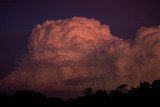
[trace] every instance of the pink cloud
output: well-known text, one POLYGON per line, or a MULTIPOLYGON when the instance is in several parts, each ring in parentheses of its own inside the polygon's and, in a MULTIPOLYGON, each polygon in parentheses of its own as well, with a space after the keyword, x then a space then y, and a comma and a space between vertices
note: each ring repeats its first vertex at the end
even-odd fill
POLYGON ((150 28, 143 27, 137 32, 137 36, 132 44, 127 41, 112 35, 110 32, 109 26, 101 24, 98 20, 93 19, 89 19, 82 17, 74 17, 70 19, 60 20, 50 20, 46 21, 42 24, 38 24, 33 30, 30 37, 28 46, 29 54, 24 57, 20 62, 18 67, 12 72, 2 79, 0 82, 1 89, 8 89, 12 90, 23 89, 30 89, 47 92, 63 90, 62 91, 68 90, 69 91, 77 91, 82 90, 87 87, 91 87, 94 89, 109 89, 113 88, 119 84, 124 83, 131 85, 137 84, 140 80, 149 81, 160 78, 160 27, 148 27, 150 28))

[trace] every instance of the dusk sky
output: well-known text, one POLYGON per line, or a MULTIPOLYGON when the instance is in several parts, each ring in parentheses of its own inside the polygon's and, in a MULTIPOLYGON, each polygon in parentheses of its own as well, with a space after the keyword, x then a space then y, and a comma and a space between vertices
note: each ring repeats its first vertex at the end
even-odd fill
POLYGON ((0 58, 0 79, 6 75, 11 71, 17 66, 16 62, 28 52, 27 44, 28 46, 29 37, 31 33, 33 28, 38 24, 42 23, 46 20, 50 20, 67 19, 76 16, 84 17, 89 18, 93 18, 100 21, 103 24, 109 25, 110 30, 112 35, 117 36, 124 39, 132 39, 132 40, 136 37, 136 33, 139 28, 143 26, 149 27, 156 26, 160 25, 160 4, 159 0, 0 0, 0 58))

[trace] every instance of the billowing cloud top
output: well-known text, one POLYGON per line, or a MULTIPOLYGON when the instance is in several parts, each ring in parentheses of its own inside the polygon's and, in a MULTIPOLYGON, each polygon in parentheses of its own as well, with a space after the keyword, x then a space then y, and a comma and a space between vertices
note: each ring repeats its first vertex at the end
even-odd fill
POLYGON ((126 83, 130 85, 136 85, 140 80, 145 81, 151 81, 160 78, 160 26, 156 27, 152 27, 148 28, 144 27, 138 30, 136 39, 132 43, 112 35, 110 32, 108 25, 103 25, 97 20, 93 19, 89 19, 82 17, 74 17, 70 19, 60 20, 50 20, 46 21, 42 24, 38 24, 33 30, 31 34, 28 47, 29 49, 29 54, 24 57, 19 64, 19 66, 12 72, 1 80, 0 83, 1 89, 8 89, 12 90, 23 89, 30 89, 47 92, 60 90, 69 91, 75 91, 82 90, 87 87, 91 87, 94 89, 110 89, 121 83, 126 83))
POLYGON ((33 30, 31 36, 29 44, 30 55, 32 55, 32 58, 37 60, 54 59, 54 61, 67 60, 75 60, 79 58, 80 58, 80 51, 84 53, 84 52, 88 51, 93 50, 93 47, 98 45, 100 40, 108 40, 111 36, 109 28, 107 25, 101 25, 100 22, 94 19, 88 19, 81 17, 75 17, 71 19, 61 20, 49 20, 45 22, 41 25, 37 25, 33 30))

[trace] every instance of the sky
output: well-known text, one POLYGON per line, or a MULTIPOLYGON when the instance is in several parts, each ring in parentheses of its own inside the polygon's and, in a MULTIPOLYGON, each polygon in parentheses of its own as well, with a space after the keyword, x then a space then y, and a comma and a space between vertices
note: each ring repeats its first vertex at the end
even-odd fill
POLYGON ((160 8, 159 4, 159 0, 0 0, 0 38, 0 79, 6 75, 11 71, 17 66, 17 61, 22 57, 28 52, 28 47, 27 47, 29 39, 29 34, 30 36, 32 30, 37 24, 42 23, 46 20, 50 19, 51 20, 71 18, 75 16, 82 16, 88 18, 93 18, 99 20, 100 22, 109 26, 112 34, 125 39, 134 39, 136 35, 137 30, 142 26, 156 26, 160 24, 160 16, 159 12, 160 8))

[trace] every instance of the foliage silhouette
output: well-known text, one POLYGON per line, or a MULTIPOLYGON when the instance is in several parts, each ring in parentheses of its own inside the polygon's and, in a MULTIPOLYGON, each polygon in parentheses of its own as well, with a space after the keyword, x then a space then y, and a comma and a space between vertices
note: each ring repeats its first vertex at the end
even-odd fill
POLYGON ((124 84, 120 85, 115 89, 118 90, 121 92, 127 92, 128 90, 127 89, 128 85, 127 84, 124 84))
POLYGON ((86 96, 91 96, 93 92, 94 91, 90 88, 85 88, 87 89, 84 89, 83 95, 86 96))
POLYGON ((67 100, 63 100, 62 98, 54 97, 48 97, 41 93, 33 91, 34 90, 20 90, 16 92, 12 95, 8 95, 7 93, 3 93, 3 91, 0 95, 0 106, 3 107, 13 107, 11 106, 18 107, 44 107, 93 107, 91 106, 98 107, 110 107, 121 106, 125 107, 132 106, 155 106, 160 105, 159 103, 160 95, 160 79, 152 82, 152 84, 151 84, 148 82, 140 82, 139 86, 135 87, 133 87, 130 89, 127 88, 128 85, 126 84, 119 85, 115 90, 111 90, 108 94, 106 90, 102 90, 100 89, 96 91, 93 91, 92 88, 88 88, 84 89, 83 94, 82 96, 78 96, 77 98, 71 98, 67 100))

